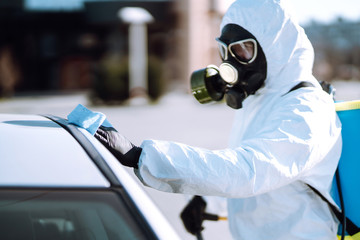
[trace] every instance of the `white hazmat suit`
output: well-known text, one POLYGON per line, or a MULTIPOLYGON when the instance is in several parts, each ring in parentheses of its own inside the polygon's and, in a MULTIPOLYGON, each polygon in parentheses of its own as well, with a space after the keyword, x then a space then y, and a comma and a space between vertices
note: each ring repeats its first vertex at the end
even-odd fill
POLYGON ((230 23, 236 24, 246 29, 256 37, 266 56, 268 69, 264 86, 243 102, 243 107, 236 112, 229 148, 221 150, 208 150, 168 141, 145 140, 142 144, 142 151, 139 162, 139 168, 134 171, 145 185, 162 191, 207 196, 221 196, 227 198, 230 229, 234 239, 264 239, 288 240, 299 239, 336 239, 337 222, 327 204, 309 188, 308 184, 319 190, 323 195, 332 201, 329 192, 341 152, 341 124, 337 117, 332 98, 322 90, 320 85, 312 75, 312 68, 314 56, 312 46, 302 28, 295 23, 286 11, 283 1, 269 0, 238 0, 232 4, 222 20, 221 28, 230 23), (305 87, 289 92, 290 89, 302 81, 311 82, 315 87, 305 87))

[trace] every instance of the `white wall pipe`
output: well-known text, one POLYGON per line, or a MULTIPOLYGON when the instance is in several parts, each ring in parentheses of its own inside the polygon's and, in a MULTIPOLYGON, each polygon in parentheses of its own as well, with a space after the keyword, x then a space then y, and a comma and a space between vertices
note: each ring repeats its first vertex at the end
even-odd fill
POLYGON ((130 96, 136 97, 138 95, 146 95, 147 89, 147 75, 148 71, 147 66, 148 60, 147 37, 147 24, 154 20, 153 16, 146 10, 142 8, 136 7, 126 7, 119 10, 118 15, 122 21, 130 24, 129 29, 129 66, 130 88, 130 96))

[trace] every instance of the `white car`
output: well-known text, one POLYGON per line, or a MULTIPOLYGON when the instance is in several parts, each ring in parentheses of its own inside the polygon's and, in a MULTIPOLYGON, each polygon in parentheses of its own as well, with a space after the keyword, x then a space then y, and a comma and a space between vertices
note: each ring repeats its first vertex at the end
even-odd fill
POLYGON ((0 240, 43 240, 55 240, 59 239, 70 240, 97 239, 101 240, 130 239, 180 239, 164 217, 138 184, 128 174, 122 166, 102 144, 84 129, 68 124, 67 120, 53 116, 0 114, 0 240))

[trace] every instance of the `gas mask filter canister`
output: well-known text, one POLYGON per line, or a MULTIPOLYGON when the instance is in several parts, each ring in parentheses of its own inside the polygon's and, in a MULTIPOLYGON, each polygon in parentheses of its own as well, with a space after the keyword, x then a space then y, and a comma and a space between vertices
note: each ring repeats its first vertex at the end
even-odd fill
POLYGON ((192 73, 191 78, 191 86, 192 92, 195 98, 201 103, 208 103, 214 101, 219 101, 223 99, 225 92, 226 84, 221 78, 219 74, 219 70, 217 66, 213 65, 209 65, 208 67, 198 70, 192 73))

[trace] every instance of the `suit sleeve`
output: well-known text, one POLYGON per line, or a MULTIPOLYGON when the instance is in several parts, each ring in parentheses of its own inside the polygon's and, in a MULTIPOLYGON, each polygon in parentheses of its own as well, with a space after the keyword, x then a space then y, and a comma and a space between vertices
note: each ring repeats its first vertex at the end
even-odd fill
MULTIPOLYGON (((257 132, 237 145, 238 147, 219 150, 211 150, 199 148, 180 143, 165 141, 147 140, 142 143, 143 150, 140 158, 139 167, 136 174, 145 185, 162 191, 198 195, 218 196, 235 198, 248 197, 267 192, 308 176, 311 169, 316 167, 335 146, 341 136, 340 129, 333 106, 322 102, 310 106, 296 101, 288 103, 282 106, 275 106, 276 111, 269 115, 266 122, 259 126, 257 132)), ((322 169, 322 171, 334 171, 334 169, 322 169)), ((339 155, 340 148, 335 153, 339 155)))

